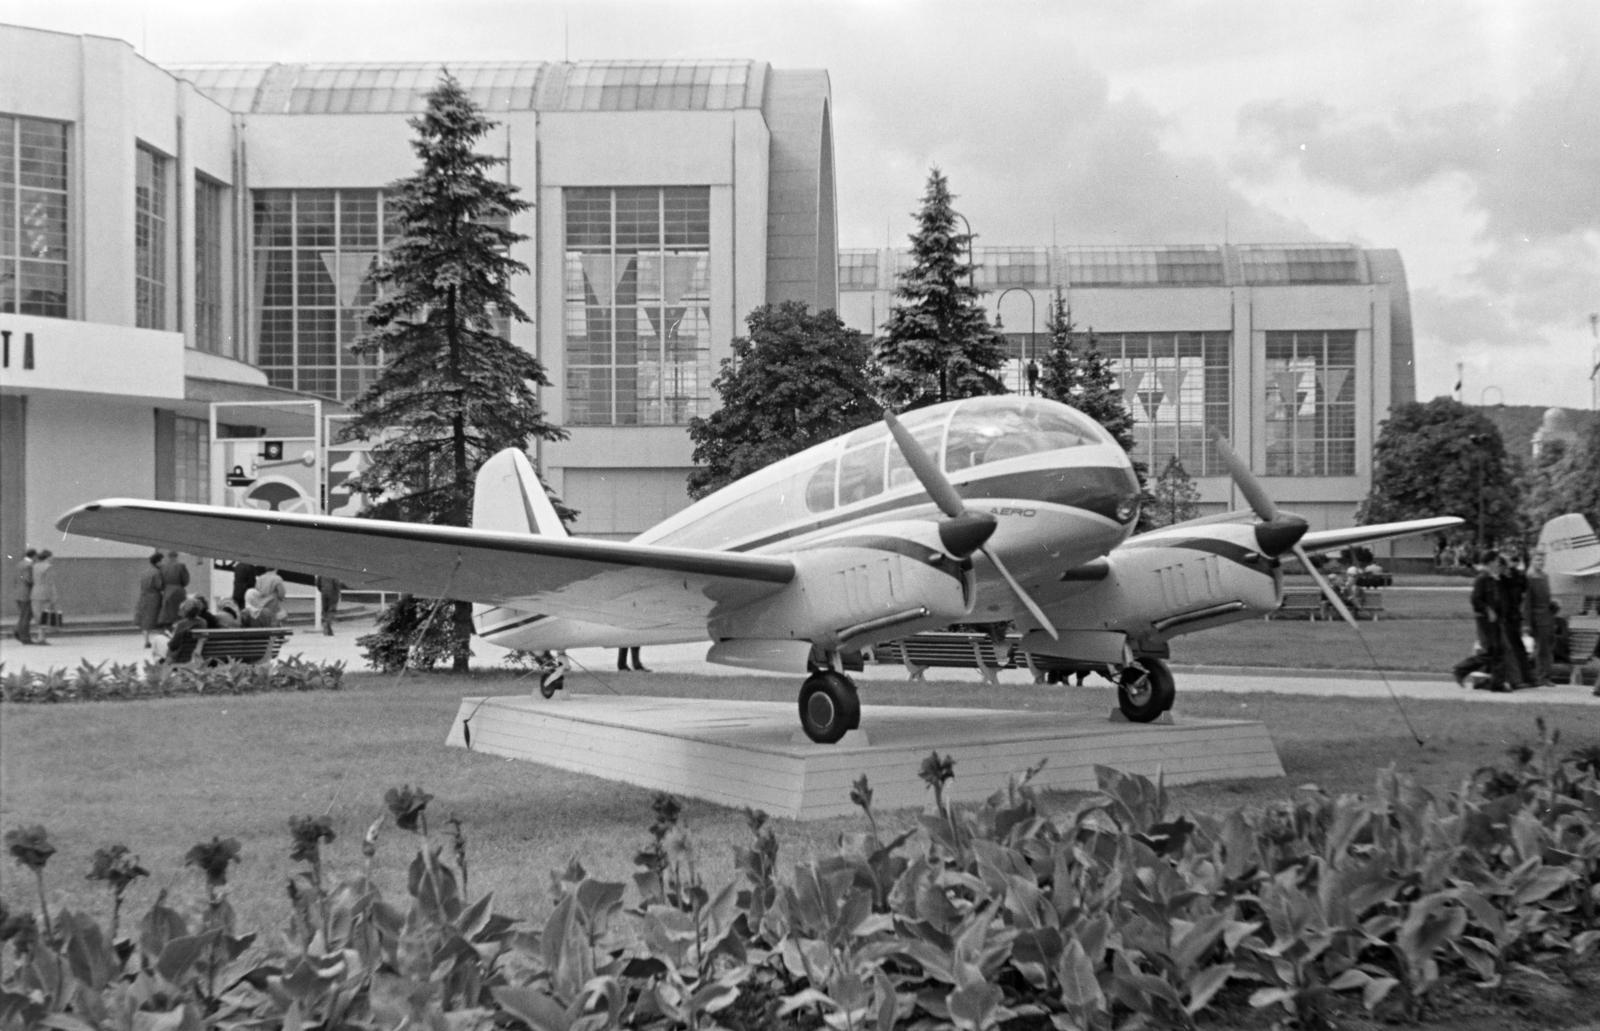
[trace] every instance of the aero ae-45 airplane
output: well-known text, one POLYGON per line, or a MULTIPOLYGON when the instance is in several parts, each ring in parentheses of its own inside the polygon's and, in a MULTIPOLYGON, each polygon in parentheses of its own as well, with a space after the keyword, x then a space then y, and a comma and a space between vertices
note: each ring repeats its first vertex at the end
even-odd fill
POLYGON ((497 646, 556 654, 542 686, 547 695, 560 686, 566 648, 711 641, 708 661, 807 675, 798 697, 801 723, 812 740, 832 744, 860 723, 859 700, 844 664, 863 647, 960 622, 1017 622, 1027 650, 1108 668, 1119 681, 1119 704, 1131 720, 1150 721, 1172 705, 1173 683, 1163 659, 1170 636, 1269 612, 1282 600, 1278 556, 1439 529, 1461 522, 1453 517, 1310 533, 1303 518, 1277 512, 1245 467, 1219 443, 1254 511, 1195 520, 1129 539, 1138 514, 1138 484, 1127 455, 1099 425, 1069 406, 1036 398, 999 395, 943 403, 894 417, 805 450, 715 492, 628 543, 568 537, 524 453, 507 449, 486 462, 477 476, 471 529, 126 499, 102 500, 75 508, 57 522, 67 532, 335 576, 353 586, 475 601, 476 632, 497 646))

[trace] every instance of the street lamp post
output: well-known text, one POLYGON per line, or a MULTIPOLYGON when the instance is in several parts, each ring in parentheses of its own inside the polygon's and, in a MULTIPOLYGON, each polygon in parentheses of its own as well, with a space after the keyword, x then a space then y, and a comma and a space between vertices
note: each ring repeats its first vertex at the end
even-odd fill
POLYGON ((1021 291, 1030 299, 1030 331, 1027 344, 1026 352, 1023 356, 1022 368, 1026 392, 1030 394, 1034 393, 1034 384, 1027 374, 1035 348, 1036 326, 1036 299, 1029 289, 1019 286, 1012 286, 1002 291, 996 301, 996 327, 1001 329, 1001 306, 1004 299, 1010 292, 1021 291))
POLYGON ((975 289, 975 273, 974 244, 975 236, 966 217, 959 212, 951 212, 963 222, 968 238, 968 266, 969 288, 975 289))

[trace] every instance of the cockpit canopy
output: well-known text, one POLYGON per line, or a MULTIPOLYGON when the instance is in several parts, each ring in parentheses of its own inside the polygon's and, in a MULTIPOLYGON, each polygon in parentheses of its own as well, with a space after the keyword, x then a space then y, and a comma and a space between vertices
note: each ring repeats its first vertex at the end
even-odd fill
MULTIPOLYGON (((699 502, 662 527, 657 543, 716 547, 755 532, 861 502, 915 482, 915 477, 882 421, 852 432, 842 441, 830 441, 793 456, 753 476, 752 480, 767 478, 767 482, 743 491, 737 483, 699 502), (727 517, 738 512, 736 524, 727 517), (729 505, 726 514, 715 510, 729 505)), ((899 418, 925 451, 937 458, 946 472, 954 474, 983 465, 1075 447, 1114 442, 1096 422, 1066 405, 1044 399, 1013 395, 972 398, 909 412, 899 418)))

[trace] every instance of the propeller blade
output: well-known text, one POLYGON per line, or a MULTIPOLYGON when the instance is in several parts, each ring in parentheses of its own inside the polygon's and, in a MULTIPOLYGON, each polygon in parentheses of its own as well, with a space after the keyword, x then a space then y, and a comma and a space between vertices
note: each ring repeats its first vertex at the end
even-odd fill
POLYGON ((953 518, 963 515, 965 508, 963 500, 939 467, 936 461, 924 451, 912 435, 891 412, 885 411, 885 421, 909 467, 935 503, 946 516, 953 518))
POLYGON ((1278 516, 1276 506, 1244 462, 1233 451, 1226 437, 1219 432, 1213 438, 1214 445, 1227 466, 1236 484, 1257 516, 1264 521, 1271 522, 1278 516))
POLYGON ((1054 639, 1059 640, 1059 633, 1043 611, 1008 570, 996 553, 984 546, 983 553, 1002 575, 1013 593, 1025 606, 1035 621, 1054 639))
POLYGON ((1317 568, 1312 564, 1306 551, 1298 543, 1291 549, 1317 584, 1323 595, 1345 621, 1360 634, 1360 627, 1343 600, 1317 568))

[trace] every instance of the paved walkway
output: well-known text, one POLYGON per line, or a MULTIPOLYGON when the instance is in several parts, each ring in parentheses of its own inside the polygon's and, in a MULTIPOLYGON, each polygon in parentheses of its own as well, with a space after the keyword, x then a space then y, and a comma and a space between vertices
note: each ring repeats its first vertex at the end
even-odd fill
MULTIPOLYGON (((1178 690, 1246 694, 1276 693, 1369 698, 1387 698, 1390 688, 1367 672, 1352 677, 1311 670, 1198 672, 1191 666, 1176 673, 1178 690)), ((7 635, 0 639, 0 663, 9 671, 25 666, 37 670, 76 666, 82 661, 140 662, 149 657, 139 633, 60 637, 47 646, 23 646, 7 635)), ((1600 706, 1590 686, 1559 685, 1504 694, 1461 689, 1445 674, 1434 680, 1392 678, 1390 686, 1402 698, 1450 699, 1491 704, 1566 704, 1600 706)), ((344 661, 351 672, 367 668, 354 639, 371 630, 371 620, 340 623, 333 637, 299 628, 284 646, 283 653, 315 661, 344 661)), ((641 657, 650 670, 699 676, 794 676, 739 669, 704 662, 705 643, 645 647, 641 657)), ((576 669, 593 672, 623 694, 628 680, 640 674, 617 672, 615 650, 583 647, 569 654, 576 669)), ((474 668, 503 668, 506 650, 474 639, 474 668)), ((871 666, 854 677, 867 681, 904 681, 907 673, 898 665, 871 666)), ((976 670, 932 669, 926 675, 939 680, 982 684, 976 670)), ((999 675, 1003 683, 1022 685, 1032 681, 1026 670, 1003 670, 999 675)))

